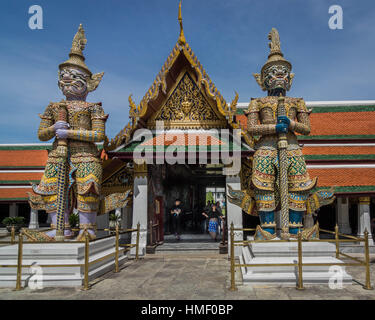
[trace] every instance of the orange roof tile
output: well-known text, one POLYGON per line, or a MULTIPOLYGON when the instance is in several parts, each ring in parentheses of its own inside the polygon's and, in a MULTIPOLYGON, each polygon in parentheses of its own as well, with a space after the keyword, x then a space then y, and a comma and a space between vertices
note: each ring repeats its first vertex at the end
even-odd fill
MULTIPOLYGON (((315 113, 311 113, 310 116, 311 131, 310 136, 323 135, 375 135, 375 112, 364 112, 335 112, 315 113)), ((244 128, 247 128, 247 118, 245 114, 236 115, 237 121, 239 121, 244 128)))
POLYGON ((176 145, 188 146, 192 146, 207 145, 207 146, 214 145, 223 145, 223 142, 219 139, 215 137, 210 134, 204 133, 188 133, 190 134, 182 133, 165 133, 167 134, 162 134, 155 137, 141 144, 145 146, 153 146, 157 145, 160 146, 165 145, 165 146, 173 144, 176 145))
POLYGON ((309 168, 308 171, 311 177, 318 177, 318 187, 337 186, 371 186, 375 185, 375 168, 331 168, 315 169, 309 168))
POLYGON ((4 199, 23 198, 28 198, 28 196, 26 192, 32 192, 32 189, 30 188, 0 188, 0 199, 4 200, 4 199))
POLYGON ((310 116, 311 127, 311 131, 310 135, 375 135, 375 112, 329 112, 325 113, 311 113, 310 116))
POLYGON ((317 147, 305 146, 304 148, 303 146, 303 151, 304 155, 364 155, 375 154, 375 146, 321 146, 317 147))
POLYGON ((47 150, 0 150, 0 166, 10 166, 14 167, 17 166, 21 167, 38 166, 45 166, 47 160, 48 154, 47 150))
POLYGON ((43 174, 42 172, 10 172, 12 173, 0 171, 0 181, 18 181, 16 180, 26 181, 30 180, 31 181, 36 180, 40 180, 43 174))

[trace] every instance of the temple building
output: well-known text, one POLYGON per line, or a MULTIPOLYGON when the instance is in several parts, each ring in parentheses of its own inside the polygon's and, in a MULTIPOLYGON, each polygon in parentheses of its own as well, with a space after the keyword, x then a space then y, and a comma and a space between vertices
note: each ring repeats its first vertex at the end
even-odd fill
MULTIPOLYGON (((139 221, 143 230, 141 234, 141 249, 163 239, 164 235, 171 231, 169 209, 177 197, 181 199, 185 210, 184 233, 196 233, 201 231, 201 212, 208 198, 221 202, 229 224, 233 222, 236 227, 253 227, 259 223, 258 218, 249 216, 227 200, 227 187, 240 190, 248 179, 246 168, 251 162, 254 141, 246 134, 247 121, 244 111, 248 108, 249 102, 238 103, 238 94, 228 103, 211 80, 186 40, 182 29, 182 19, 179 19, 181 28, 178 40, 153 83, 138 105, 129 96, 129 121, 113 140, 104 142, 102 194, 107 194, 132 189, 132 198, 125 208, 116 208, 116 213, 123 216, 122 226, 135 227, 139 221), (148 164, 139 164, 136 160, 140 157, 148 160, 148 164), (234 169, 236 162, 240 166, 238 172, 234 169), (222 129, 226 129, 225 134, 217 134, 222 129), (237 152, 232 153, 234 145, 237 152), (171 158, 165 159, 167 153, 171 158)), ((310 177, 319 177, 318 187, 333 187, 337 199, 334 204, 321 208, 317 215, 320 227, 332 230, 337 222, 341 233, 362 235, 365 229, 371 232, 371 219, 374 218, 375 179, 375 101, 307 101, 306 105, 310 110, 311 132, 309 136, 298 135, 298 139, 303 148, 310 177)), ((0 145, 0 221, 7 216, 24 216, 30 228, 38 228, 47 224, 47 215, 41 211, 31 210, 28 204, 28 194, 31 190, 31 183, 39 183, 51 144, 15 144, 11 145, 0 145)), ((108 226, 108 214, 98 217, 98 227, 108 226)), ((256 94, 249 92, 246 98, 256 94)))
MULTIPOLYGON (((307 101, 306 104, 311 111, 310 118, 312 130, 310 136, 300 136, 299 140, 302 145, 310 176, 319 176, 319 187, 334 187, 337 199, 333 205, 321 208, 317 217, 322 228, 332 229, 337 222, 342 233, 362 235, 366 227, 370 231, 370 220, 375 218, 374 206, 375 192, 375 129, 373 125, 375 118, 375 101, 307 101)), ((215 197, 222 197, 226 187, 225 178, 215 174, 215 167, 205 168, 197 166, 190 168, 177 164, 164 166, 151 166, 149 175, 160 177, 147 183, 148 188, 145 199, 140 202, 145 205, 148 194, 148 220, 160 221, 163 226, 160 230, 160 237, 169 230, 167 210, 175 197, 181 197, 192 217, 199 215, 206 198, 206 190, 211 190, 215 197), (159 202, 158 207, 153 206, 151 199, 159 202), (164 184, 167 188, 164 195, 161 191, 164 184)), ((47 215, 41 211, 38 213, 30 209, 27 192, 31 192, 31 183, 39 183, 51 144, 20 144, 6 145, 2 144, 0 148, 0 221, 7 216, 24 216, 30 228, 37 228, 47 224, 47 215)), ((237 103, 236 119, 245 129, 247 122, 243 110, 248 107, 248 103, 237 103)), ((122 146, 114 152, 121 159, 131 160, 131 151, 135 144, 130 143, 126 147, 122 146)), ((257 218, 242 213, 244 226, 253 226, 258 223, 257 218)), ((124 223, 131 223, 131 208, 123 208, 124 223)), ((123 162, 111 161, 112 172, 117 172, 116 165, 121 167, 123 162)), ((108 223, 108 215, 99 219, 105 224, 108 223)))

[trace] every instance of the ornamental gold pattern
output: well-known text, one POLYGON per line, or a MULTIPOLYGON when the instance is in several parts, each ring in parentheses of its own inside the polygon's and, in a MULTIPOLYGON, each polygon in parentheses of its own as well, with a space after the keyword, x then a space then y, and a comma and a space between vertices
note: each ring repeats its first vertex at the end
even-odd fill
POLYGON ((173 121, 211 121, 220 120, 211 107, 187 72, 186 72, 182 78, 174 91, 160 111, 154 120, 173 121))
MULTIPOLYGON (((181 4, 179 6, 179 14, 180 34, 177 42, 156 77, 154 81, 138 105, 133 100, 131 94, 129 97, 129 114, 130 122, 112 139, 105 138, 104 149, 108 151, 112 151, 121 145, 129 142, 139 123, 139 120, 146 115, 149 102, 153 101, 162 93, 167 96, 167 83, 166 78, 177 59, 180 55, 184 55, 190 65, 197 75, 197 79, 196 83, 198 88, 204 92, 206 96, 214 102, 221 116, 225 118, 230 127, 234 129, 241 129, 243 137, 250 145, 254 144, 252 138, 247 135, 245 131, 236 120, 236 113, 238 98, 238 94, 235 92, 235 97, 229 105, 228 104, 210 78, 187 42, 185 38, 182 25, 181 4)), ((218 127, 216 123, 211 123, 207 122, 206 126, 218 127)), ((185 128, 190 128, 187 122, 185 128)))

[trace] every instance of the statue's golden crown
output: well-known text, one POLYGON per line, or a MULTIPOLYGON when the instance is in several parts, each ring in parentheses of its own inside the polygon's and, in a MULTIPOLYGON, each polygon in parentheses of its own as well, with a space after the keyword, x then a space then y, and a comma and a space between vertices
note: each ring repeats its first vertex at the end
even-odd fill
POLYGON ((98 73, 93 75, 85 63, 85 58, 83 54, 87 40, 85 36, 85 32, 81 24, 80 24, 77 32, 74 37, 72 42, 72 46, 69 55, 69 59, 59 65, 59 69, 61 70, 66 67, 77 67, 82 70, 89 74, 88 84, 88 90, 93 91, 97 88, 105 72, 98 73))
POLYGON ((257 82, 264 91, 265 89, 263 82, 264 78, 264 73, 265 69, 272 65, 285 65, 291 72, 292 68, 291 63, 284 58, 281 51, 279 34, 276 28, 272 28, 268 35, 268 40, 270 40, 269 44, 270 52, 268 56, 268 59, 261 69, 261 73, 255 73, 253 74, 257 82))

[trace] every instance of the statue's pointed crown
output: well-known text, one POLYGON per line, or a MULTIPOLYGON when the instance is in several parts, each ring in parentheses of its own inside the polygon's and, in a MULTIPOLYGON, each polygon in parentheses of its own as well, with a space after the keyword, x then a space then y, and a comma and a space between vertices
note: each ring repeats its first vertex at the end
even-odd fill
POLYGON ((272 28, 268 35, 268 40, 270 40, 269 44, 270 52, 268 56, 268 59, 262 68, 262 72, 261 72, 263 75, 263 70, 267 67, 273 64, 283 64, 288 66, 291 71, 292 67, 292 66, 290 62, 286 60, 283 56, 283 54, 281 51, 279 34, 276 28, 272 28))
MULTIPOLYGON (((284 65, 288 67, 290 71, 292 70, 292 66, 290 62, 285 59, 281 51, 279 34, 276 28, 272 28, 268 35, 270 52, 268 56, 268 59, 261 69, 261 73, 254 73, 253 75, 256 81, 259 85, 265 92, 266 88, 264 82, 264 78, 265 74, 264 73, 265 69, 272 65, 284 65)), ((295 76, 291 72, 291 79, 295 76)))
POLYGON ((87 40, 85 36, 85 32, 82 26, 82 24, 80 24, 77 32, 74 37, 72 42, 72 46, 69 55, 69 59, 59 65, 60 70, 65 67, 68 66, 77 67, 85 71, 89 74, 90 78, 92 74, 91 72, 85 63, 85 58, 83 54, 83 51, 87 42, 87 40))

